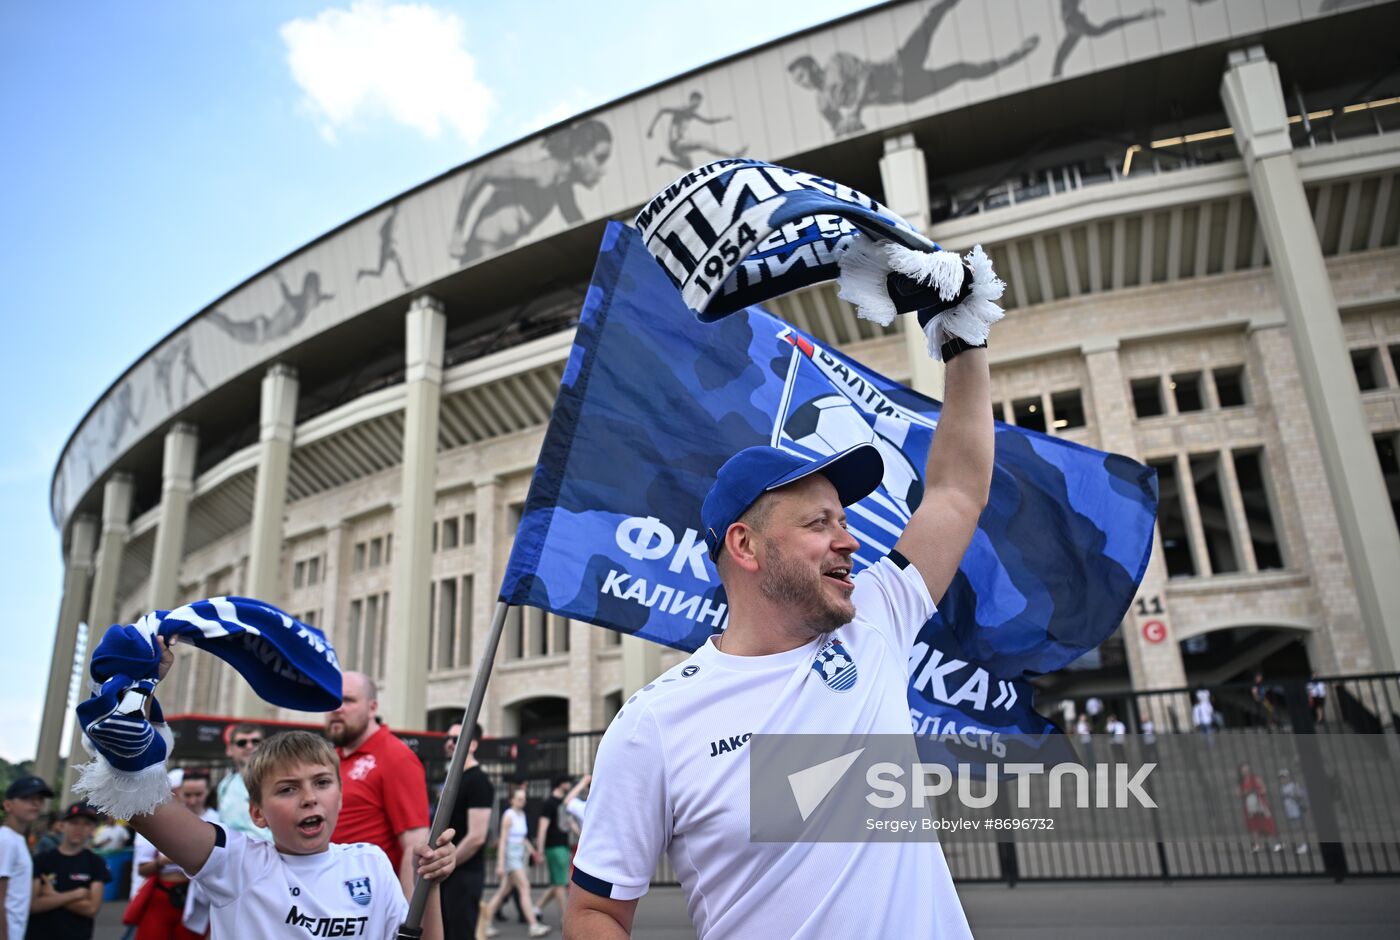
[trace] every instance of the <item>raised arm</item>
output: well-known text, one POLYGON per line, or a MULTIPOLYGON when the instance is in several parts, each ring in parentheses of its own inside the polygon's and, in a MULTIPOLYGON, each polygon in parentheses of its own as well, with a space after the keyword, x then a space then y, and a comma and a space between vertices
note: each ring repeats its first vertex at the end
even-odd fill
POLYGON ((935 603, 943 597, 971 540, 989 495, 994 453, 994 432, 987 353, 983 348, 966 349, 945 366, 945 398, 927 463, 924 497, 895 547, 919 570, 935 603))
POLYGON ((191 876, 200 871, 214 849, 216 842, 216 831, 214 825, 199 818, 178 801, 163 803, 150 814, 133 816, 130 822, 131 827, 155 845, 158 852, 167 857, 191 876))

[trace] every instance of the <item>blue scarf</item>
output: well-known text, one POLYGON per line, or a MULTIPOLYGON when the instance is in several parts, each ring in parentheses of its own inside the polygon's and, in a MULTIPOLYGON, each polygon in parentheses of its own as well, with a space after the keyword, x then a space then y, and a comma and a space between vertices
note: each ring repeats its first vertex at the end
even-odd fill
POLYGON ((896 213, 856 190, 814 175, 755 160, 729 159, 706 164, 684 175, 651 199, 634 220, 648 249, 702 321, 711 321, 809 285, 836 278, 842 298, 856 306, 858 315, 887 327, 898 313, 917 312, 929 342, 930 355, 940 360, 942 344, 955 336, 973 345, 985 344, 989 326, 1003 315, 996 303, 1004 289, 979 245, 964 258, 940 248, 896 213))
POLYGON ((160 658, 159 636, 169 643, 188 642, 223 659, 238 671, 264 700, 279 706, 309 712, 331 711, 341 703, 341 672, 335 653, 322 632, 261 601, 236 597, 216 597, 167 611, 152 611, 133 624, 110 626, 93 653, 90 670, 94 694, 75 709, 85 742, 95 761, 81 767, 75 790, 104 812, 121 819, 148 812, 171 797, 164 766, 174 742, 155 696, 160 658))

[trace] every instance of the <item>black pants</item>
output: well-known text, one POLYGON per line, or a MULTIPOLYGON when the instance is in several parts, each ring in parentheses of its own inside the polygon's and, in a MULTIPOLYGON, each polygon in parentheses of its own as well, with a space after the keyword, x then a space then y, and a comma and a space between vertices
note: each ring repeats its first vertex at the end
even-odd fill
POLYGON ((443 933, 445 940, 474 940, 478 921, 479 908, 483 893, 485 874, 484 869, 476 870, 456 869, 440 886, 440 903, 443 921, 443 933))

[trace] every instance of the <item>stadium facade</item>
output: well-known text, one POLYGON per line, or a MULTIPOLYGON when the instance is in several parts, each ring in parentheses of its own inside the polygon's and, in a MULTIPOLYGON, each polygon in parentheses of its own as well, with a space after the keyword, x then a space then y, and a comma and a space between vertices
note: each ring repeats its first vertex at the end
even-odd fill
MULTIPOLYGON (((719 156, 752 155, 819 173, 872 193, 951 249, 984 244, 1010 288, 991 348, 997 417, 1148 462, 1158 470, 1162 500, 1156 552, 1132 611, 1105 648, 1044 683, 1051 698, 1221 682, 1249 673, 1356 673, 1395 669, 1400 655, 1400 184, 1400 81, 1393 54, 1400 4, 1341 0, 948 0, 887 4, 680 76, 490 154, 385 203, 270 266, 176 328, 117 379, 72 432, 52 478, 52 517, 62 533, 66 572, 39 748, 39 773, 54 770, 81 623, 129 622, 146 610, 229 592, 261 597, 326 630, 345 665, 380 676, 386 718, 397 728, 443 727, 464 707, 604 223, 630 215, 679 172, 719 156)), ((488 735, 601 729, 627 693, 679 655, 537 610, 513 611, 482 715, 488 735)), ((940 380, 907 331, 874 328, 821 285, 781 299, 773 311, 889 375, 937 395, 940 380)), ((186 653, 163 701, 166 712, 273 716, 213 657, 186 653)))

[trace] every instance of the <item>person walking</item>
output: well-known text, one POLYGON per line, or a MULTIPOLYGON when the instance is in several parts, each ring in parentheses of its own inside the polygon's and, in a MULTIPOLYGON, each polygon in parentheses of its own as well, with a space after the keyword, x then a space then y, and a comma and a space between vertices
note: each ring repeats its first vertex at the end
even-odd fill
POLYGON ((492 922, 496 912, 512 888, 517 891, 522 910, 528 924, 530 937, 544 936, 550 932, 550 926, 539 922, 531 901, 527 864, 541 861, 528 839, 529 827, 525 811, 527 794, 525 786, 517 786, 512 791, 508 808, 502 813, 496 868, 499 886, 482 913, 478 931, 488 938, 499 936, 499 932, 492 922))

